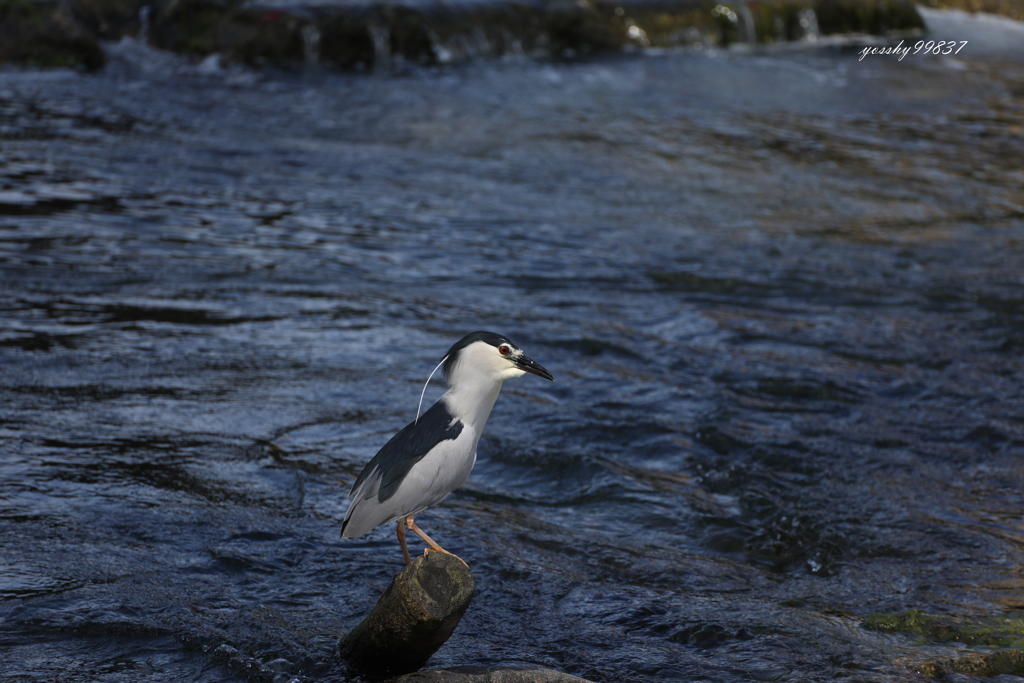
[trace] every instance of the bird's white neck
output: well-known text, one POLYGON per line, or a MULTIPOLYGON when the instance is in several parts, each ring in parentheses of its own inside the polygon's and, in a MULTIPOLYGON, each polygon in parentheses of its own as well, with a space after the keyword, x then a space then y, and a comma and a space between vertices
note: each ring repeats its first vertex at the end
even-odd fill
POLYGON ((515 366, 507 359, 499 355, 495 348, 482 342, 477 342, 462 349, 457 361, 447 370, 446 376, 450 389, 443 397, 450 412, 466 426, 472 429, 479 438, 505 380, 522 376, 525 372, 515 366))
POLYGON ((477 381, 465 381, 457 383, 448 390, 442 397, 452 415, 459 419, 463 424, 471 428, 477 435, 481 434, 502 387, 502 380, 481 379, 477 381))

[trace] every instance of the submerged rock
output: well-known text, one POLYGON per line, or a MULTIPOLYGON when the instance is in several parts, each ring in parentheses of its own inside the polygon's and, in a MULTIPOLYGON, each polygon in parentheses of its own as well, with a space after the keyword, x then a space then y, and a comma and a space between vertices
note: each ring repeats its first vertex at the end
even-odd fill
POLYGON ((956 642, 978 647, 1005 648, 990 652, 928 662, 917 666, 921 673, 937 678, 956 673, 984 677, 1006 674, 1013 675, 1024 675, 1024 613, 1012 613, 984 620, 960 620, 947 615, 929 615, 918 610, 909 610, 896 614, 876 613, 868 616, 861 624, 862 628, 881 632, 902 634, 924 642, 956 642))
POLYGON ((874 613, 865 618, 861 625, 865 629, 882 632, 903 634, 923 641, 942 642, 957 642, 978 647, 1008 647, 1017 649, 1024 648, 1024 613, 1011 613, 987 619, 977 620, 958 619, 948 615, 930 615, 918 610, 908 610, 900 613, 874 613))
POLYGON ((940 678, 950 674, 962 674, 979 677, 991 677, 1003 675, 1019 676, 1024 675, 1024 650, 1016 649, 995 651, 991 653, 979 654, 927 663, 918 667, 921 673, 936 678, 940 678))
POLYGON ((460 559, 446 553, 435 552, 417 558, 397 575, 366 618, 340 642, 339 653, 358 673, 373 678, 401 675, 420 669, 451 635, 469 605, 474 589, 474 582, 468 568, 460 559))
POLYGON ((501 667, 466 666, 443 669, 427 670, 404 675, 393 679, 388 683, 589 683, 587 680, 558 671, 541 667, 501 667))

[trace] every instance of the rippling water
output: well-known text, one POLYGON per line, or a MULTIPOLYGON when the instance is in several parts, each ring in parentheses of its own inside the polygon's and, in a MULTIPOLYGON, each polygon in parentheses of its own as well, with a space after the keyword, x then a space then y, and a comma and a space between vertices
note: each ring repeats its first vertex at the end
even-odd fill
POLYGON ((529 377, 505 384, 468 485, 417 519, 441 543, 469 561, 479 590, 458 631, 430 664, 538 663, 602 681, 917 680, 914 663, 956 651, 860 629, 870 612, 910 609, 970 616, 1024 609, 1024 394, 1024 61, 1007 53, 858 61, 855 48, 655 54, 566 63, 520 60, 366 76, 251 71, 182 61, 125 41, 103 73, 0 72, 0 636, 3 677, 12 680, 338 680, 345 677, 332 652, 402 565, 390 527, 353 542, 337 538, 348 487, 365 462, 414 413, 421 384, 444 350, 467 330, 504 332, 557 376, 553 385, 529 377))

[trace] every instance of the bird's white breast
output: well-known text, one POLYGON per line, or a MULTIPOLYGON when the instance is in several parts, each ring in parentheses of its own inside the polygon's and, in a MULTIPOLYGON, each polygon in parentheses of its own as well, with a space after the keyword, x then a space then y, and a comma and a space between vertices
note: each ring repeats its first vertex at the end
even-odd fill
POLYGON ((467 425, 455 440, 442 441, 413 466, 398 488, 395 494, 384 504, 395 510, 393 517, 386 521, 393 521, 407 515, 416 513, 440 502, 452 491, 465 483, 475 463, 478 434, 467 425))

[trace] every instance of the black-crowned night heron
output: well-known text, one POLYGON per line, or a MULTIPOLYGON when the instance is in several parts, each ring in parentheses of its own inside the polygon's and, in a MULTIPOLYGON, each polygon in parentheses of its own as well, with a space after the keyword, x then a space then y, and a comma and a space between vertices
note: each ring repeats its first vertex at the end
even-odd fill
POLYGON ((446 552, 414 523, 414 515, 440 502, 466 481, 476 461, 477 445, 504 381, 531 373, 549 380, 554 378, 547 370, 529 358, 505 336, 483 331, 468 334, 452 346, 441 362, 449 390, 427 411, 392 437, 369 462, 355 481, 350 495, 351 503, 342 524, 341 536, 349 538, 358 537, 382 524, 397 521, 397 534, 406 564, 411 563, 405 537, 406 527, 421 537, 429 547, 425 552, 436 551, 446 552))

